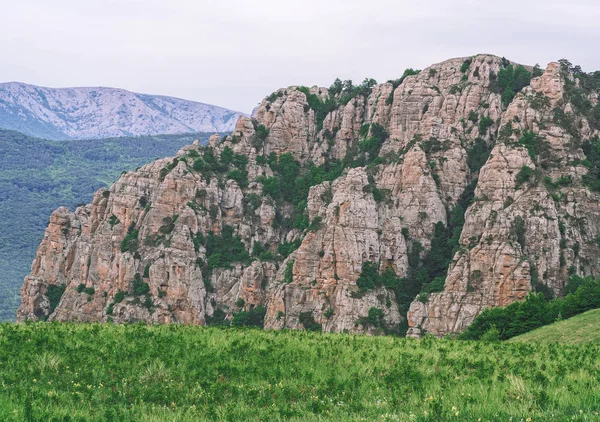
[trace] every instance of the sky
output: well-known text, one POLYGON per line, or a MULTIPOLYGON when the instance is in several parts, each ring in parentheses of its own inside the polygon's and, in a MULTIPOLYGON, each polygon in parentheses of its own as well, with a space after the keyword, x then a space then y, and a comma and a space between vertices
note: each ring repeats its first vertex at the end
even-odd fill
POLYGON ((401 76, 405 68, 420 68, 451 58, 483 53, 497 54, 519 63, 545 66, 548 62, 566 58, 586 71, 600 70, 600 3, 596 0, 546 1, 510 0, 498 1, 452 0, 406 1, 378 0, 83 0, 0 0, 0 82, 16 81, 52 87, 93 86, 116 87, 142 93, 166 95, 217 105, 248 113, 266 96, 278 88, 292 85, 329 86, 336 77, 361 82, 366 76, 381 82, 401 76))

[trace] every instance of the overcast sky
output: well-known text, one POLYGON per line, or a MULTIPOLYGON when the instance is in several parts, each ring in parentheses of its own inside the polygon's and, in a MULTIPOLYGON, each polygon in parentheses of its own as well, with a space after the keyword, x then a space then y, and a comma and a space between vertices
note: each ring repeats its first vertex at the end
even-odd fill
POLYGON ((336 77, 361 82, 366 76, 381 81, 398 78, 406 67, 420 68, 449 58, 490 52, 521 63, 546 65, 550 61, 565 57, 589 71, 600 69, 600 2, 596 0, 546 1, 509 0, 500 1, 436 0, 422 1, 362 0, 103 0, 0 0, 0 81, 18 81, 52 87, 83 86, 111 86, 138 92, 175 96, 248 112, 265 96, 277 88, 296 84, 329 86, 336 77))

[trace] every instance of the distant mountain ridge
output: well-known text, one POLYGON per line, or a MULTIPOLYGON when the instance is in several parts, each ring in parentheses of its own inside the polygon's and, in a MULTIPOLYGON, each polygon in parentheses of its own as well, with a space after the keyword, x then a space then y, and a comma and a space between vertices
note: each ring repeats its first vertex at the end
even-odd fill
POLYGON ((0 128, 16 130, 28 135, 54 140, 71 139, 87 139, 147 135, 205 132, 224 132, 233 130, 236 122, 242 113, 207 104, 170 97, 135 93, 121 89, 100 87, 60 88, 48 88, 16 82, 0 83, 0 128))

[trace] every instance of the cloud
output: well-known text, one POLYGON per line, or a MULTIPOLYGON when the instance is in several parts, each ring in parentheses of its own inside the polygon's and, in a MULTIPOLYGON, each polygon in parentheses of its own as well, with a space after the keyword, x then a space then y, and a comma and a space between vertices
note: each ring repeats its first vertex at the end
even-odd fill
POLYGON ((210 103, 248 112, 265 96, 279 87, 297 84, 328 86, 336 76, 360 81, 367 76, 381 81, 398 77, 406 67, 421 68, 448 58, 484 52, 500 55, 525 64, 542 64, 565 57, 589 70, 600 69, 600 58, 596 53, 600 32, 597 22, 600 6, 595 1, 519 1, 489 2, 470 0, 417 2, 381 0, 307 0, 301 1, 247 0, 172 0, 168 2, 160 0, 53 0, 21 0, 4 7, 0 25, 0 53, 5 59, 0 69, 0 81, 16 80, 47 86, 67 86, 98 85, 119 87, 140 92, 169 95, 210 103))

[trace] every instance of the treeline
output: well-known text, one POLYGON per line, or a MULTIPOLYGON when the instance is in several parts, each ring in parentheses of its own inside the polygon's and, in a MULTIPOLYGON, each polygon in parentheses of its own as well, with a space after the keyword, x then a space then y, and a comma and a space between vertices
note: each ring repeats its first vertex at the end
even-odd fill
POLYGON ((496 307, 485 310, 478 316, 466 331, 458 337, 467 340, 505 340, 554 322, 574 316, 592 309, 600 308, 600 280, 589 277, 583 278, 573 274, 570 279, 565 289, 566 297, 548 300, 543 293, 531 293, 527 296, 525 301, 515 302, 504 308, 496 307))

